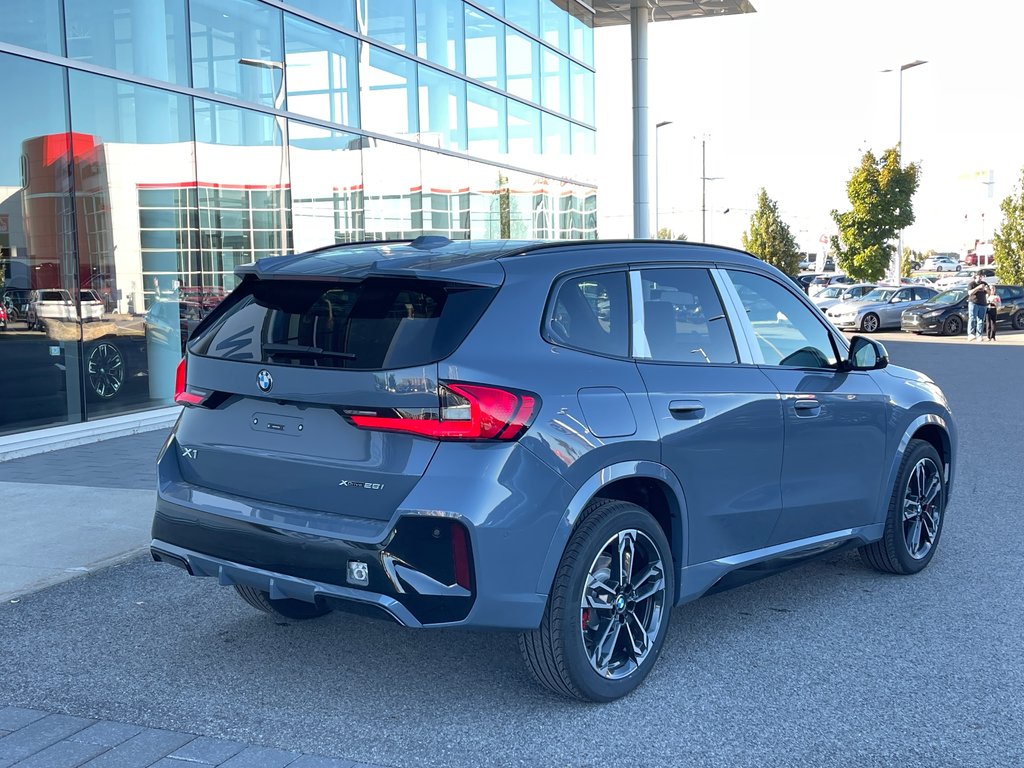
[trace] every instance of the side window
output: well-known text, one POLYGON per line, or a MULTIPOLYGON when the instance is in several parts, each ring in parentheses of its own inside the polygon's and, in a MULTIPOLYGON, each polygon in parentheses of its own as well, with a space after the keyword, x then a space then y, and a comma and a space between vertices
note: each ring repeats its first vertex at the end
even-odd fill
POLYGON ((641 271, 643 325, 650 359, 658 361, 697 363, 736 363, 738 359, 733 337, 717 291, 707 270, 696 268, 666 268, 641 271))
POLYGON ((557 285, 548 307, 544 327, 544 337, 551 342, 604 354, 624 357, 628 355, 629 305, 625 271, 567 277, 557 285))
POLYGON ((834 366, 837 360, 828 329, 817 318, 796 296, 781 285, 766 277, 748 272, 729 270, 728 273, 735 287, 752 326, 760 350, 766 365, 796 367, 826 368, 834 366))

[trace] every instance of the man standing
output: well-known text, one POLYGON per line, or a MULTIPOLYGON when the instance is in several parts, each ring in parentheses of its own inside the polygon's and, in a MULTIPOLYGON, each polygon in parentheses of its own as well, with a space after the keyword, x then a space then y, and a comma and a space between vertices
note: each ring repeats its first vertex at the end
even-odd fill
POLYGON ((987 301, 987 284, 981 279, 971 281, 967 286, 969 314, 967 328, 967 337, 968 341, 980 340, 983 336, 987 301))

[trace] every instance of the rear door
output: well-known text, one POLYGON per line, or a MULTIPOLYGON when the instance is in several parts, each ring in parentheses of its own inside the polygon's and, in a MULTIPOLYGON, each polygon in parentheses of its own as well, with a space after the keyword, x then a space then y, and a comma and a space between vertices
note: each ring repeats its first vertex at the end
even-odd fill
POLYGON ((660 432, 663 463, 675 473, 682 485, 688 513, 688 561, 692 564, 758 549, 764 545, 779 516, 781 505, 780 478, 783 450, 783 414, 777 391, 770 380, 752 363, 745 345, 738 350, 721 298, 708 268, 694 267, 644 268, 631 272, 634 323, 633 350, 660 432))
POLYGON ((498 289, 434 280, 378 277, 348 282, 315 280, 249 278, 198 330, 187 357, 187 397, 200 400, 196 407, 186 408, 176 432, 181 478, 188 484, 258 500, 370 518, 387 519, 423 473, 438 445, 432 437, 380 429, 361 429, 354 423, 361 419, 405 424, 439 418, 443 405, 455 420, 460 419, 459 403, 441 402, 436 363, 456 349, 498 289))

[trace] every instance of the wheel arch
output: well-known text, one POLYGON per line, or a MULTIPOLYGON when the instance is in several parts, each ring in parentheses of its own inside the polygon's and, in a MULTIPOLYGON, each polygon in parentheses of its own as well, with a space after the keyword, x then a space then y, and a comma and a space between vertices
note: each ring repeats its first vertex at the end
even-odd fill
POLYGON ((662 464, 650 461, 634 461, 615 464, 600 470, 582 484, 569 503, 553 536, 538 578, 538 594, 549 594, 559 564, 573 532, 579 523, 584 509, 595 498, 607 498, 634 503, 646 509, 660 526, 668 539, 673 559, 675 580, 678 586, 684 561, 688 530, 685 500, 682 487, 674 473, 662 464))
POLYGON ((884 507, 888 509, 888 500, 892 497, 903 457, 911 440, 918 439, 928 442, 936 449, 942 461, 946 486, 947 500, 951 491, 954 474, 954 448, 949 426, 944 418, 936 414, 923 414, 914 419, 906 428, 897 448, 888 473, 884 507))

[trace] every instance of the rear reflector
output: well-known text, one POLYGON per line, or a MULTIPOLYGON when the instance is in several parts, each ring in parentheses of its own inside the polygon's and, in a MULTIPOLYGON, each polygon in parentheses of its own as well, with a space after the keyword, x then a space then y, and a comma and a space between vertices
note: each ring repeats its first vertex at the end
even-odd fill
POLYGON ((453 522, 451 530, 451 544, 453 567, 456 583, 465 589, 470 590, 471 586, 469 551, 465 528, 461 525, 453 522))
POLYGON ((344 412, 346 418, 356 426, 363 429, 405 432, 441 440, 515 440, 528 428, 538 409, 540 399, 533 393, 475 384, 448 382, 440 384, 438 391, 440 408, 436 411, 423 409, 414 419, 402 411, 376 412, 370 415, 363 409, 344 412))

